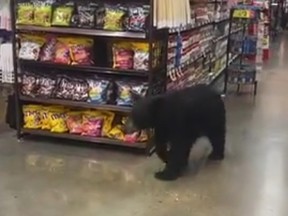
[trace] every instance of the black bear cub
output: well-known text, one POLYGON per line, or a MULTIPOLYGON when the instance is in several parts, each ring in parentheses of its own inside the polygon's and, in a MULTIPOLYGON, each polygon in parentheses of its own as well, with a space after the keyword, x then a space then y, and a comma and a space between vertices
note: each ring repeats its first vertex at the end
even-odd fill
POLYGON ((162 180, 175 180, 180 176, 188 164, 191 147, 199 137, 206 136, 211 142, 213 150, 208 159, 215 160, 220 160, 224 159, 224 153, 226 126, 225 107, 223 102, 221 96, 206 85, 198 85, 181 90, 142 99, 136 102, 132 111, 131 116, 134 126, 139 129, 154 129, 154 140, 156 148, 156 153, 161 160, 167 164, 163 171, 155 173, 156 178, 162 180))

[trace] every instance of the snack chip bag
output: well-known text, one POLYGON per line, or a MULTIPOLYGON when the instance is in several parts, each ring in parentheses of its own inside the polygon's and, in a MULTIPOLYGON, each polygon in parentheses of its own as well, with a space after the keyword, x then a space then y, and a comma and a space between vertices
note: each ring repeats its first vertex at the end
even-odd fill
POLYGON ((52 129, 50 127, 49 110, 49 107, 43 107, 41 111, 40 110, 41 118, 41 129, 44 130, 48 130, 52 129))
POLYGON ((120 31, 123 29, 123 20, 125 13, 125 12, 124 8, 119 5, 114 6, 108 5, 106 3, 105 8, 104 27, 103 27, 105 30, 120 31))
POLYGON ((82 121, 82 112, 76 111, 74 112, 68 112, 67 114, 67 118, 66 123, 70 133, 73 134, 81 134, 83 132, 82 121))
POLYGON ((113 44, 112 50, 113 52, 113 68, 122 69, 126 70, 133 69, 134 64, 133 61, 134 56, 134 52, 132 49, 132 44, 128 43, 119 43, 117 44, 113 44))
POLYGON ((31 60, 38 60, 40 53, 41 48, 45 42, 45 38, 37 35, 21 35, 21 44, 19 52, 19 57, 20 59, 31 60))
POLYGON ((102 80, 104 79, 99 80, 95 79, 89 79, 87 81, 89 85, 89 100, 87 100, 91 103, 100 104, 106 104, 109 96, 108 94, 109 92, 109 88, 110 82, 107 80, 102 80))
POLYGON ((125 136, 123 131, 122 129, 122 125, 116 125, 113 129, 112 127, 112 131, 111 129, 108 135, 109 138, 120 140, 124 140, 125 136))
POLYGON ((104 116, 104 121, 102 131, 102 136, 107 137, 109 136, 109 133, 112 128, 112 125, 115 118, 115 113, 107 111, 102 111, 102 113, 104 116))
POLYGON ((16 23, 22 25, 28 25, 33 24, 34 16, 34 8, 33 4, 29 3, 18 3, 17 8, 17 18, 16 23))
POLYGON ((100 137, 102 133, 102 129, 104 118, 102 114, 102 113, 95 111, 88 111, 83 114, 83 124, 82 133, 81 135, 85 136, 100 137))
POLYGON ((44 45, 40 54, 40 61, 45 61, 45 62, 49 61, 53 61, 54 59, 56 46, 57 44, 57 39, 54 37, 50 37, 44 45))
POLYGON ((90 65, 93 63, 92 58, 92 54, 93 40, 88 38, 71 38, 67 40, 69 40, 70 55, 71 61, 72 59, 72 64, 77 65, 90 65))
POLYGON ((134 57, 133 61, 134 65, 133 66, 134 70, 137 70, 148 71, 149 67, 149 44, 147 43, 133 43, 134 51, 134 57))
POLYGON ((24 124, 24 128, 31 129, 40 129, 41 127, 41 115, 40 113, 42 109, 42 106, 36 105, 25 105, 23 106, 24 124))
POLYGON ((128 19, 126 23, 126 28, 131 31, 141 31, 141 32, 145 31, 146 27, 146 20, 149 14, 150 6, 148 5, 133 5, 128 8, 128 19))
POLYGON ((117 87, 117 97, 116 101, 117 105, 122 106, 132 106, 135 100, 135 99, 144 97, 145 96, 146 96, 148 90, 148 86, 147 83, 142 84, 144 83, 137 84, 137 83, 121 81, 117 81, 116 83, 117 87))
POLYGON ((70 52, 70 48, 67 39, 63 38, 59 38, 55 48, 55 53, 54 62, 56 63, 65 64, 69 64, 71 63, 70 52))
POLYGON ((38 76, 32 73, 24 72, 22 75, 22 82, 21 91, 22 95, 33 97, 35 97, 37 95, 38 83, 38 76))
POLYGON ((34 12, 34 24, 36 25, 49 27, 51 25, 52 11, 52 5, 45 2, 44 3, 40 2, 39 3, 37 2, 34 7, 35 7, 34 12))
POLYGON ((63 5, 65 6, 61 5, 63 6, 58 6, 54 9, 52 21, 52 25, 57 26, 69 26, 70 24, 73 13, 74 8, 73 6, 63 5))
POLYGON ((60 107, 52 107, 50 108, 48 117, 49 115, 50 128, 51 132, 60 133, 64 133, 68 131, 68 129, 66 124, 66 120, 67 114, 66 116, 66 111, 64 108, 60 107))
POLYGON ((131 134, 125 134, 124 139, 125 142, 132 143, 136 143, 137 141, 137 139, 139 132, 135 132, 131 134))

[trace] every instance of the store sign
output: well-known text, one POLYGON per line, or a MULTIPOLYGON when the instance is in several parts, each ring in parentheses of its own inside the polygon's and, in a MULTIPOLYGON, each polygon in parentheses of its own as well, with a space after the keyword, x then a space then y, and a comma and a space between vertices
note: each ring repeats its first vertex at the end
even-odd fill
POLYGON ((249 10, 241 9, 237 9, 233 11, 233 18, 239 18, 248 19, 253 17, 253 11, 249 10))

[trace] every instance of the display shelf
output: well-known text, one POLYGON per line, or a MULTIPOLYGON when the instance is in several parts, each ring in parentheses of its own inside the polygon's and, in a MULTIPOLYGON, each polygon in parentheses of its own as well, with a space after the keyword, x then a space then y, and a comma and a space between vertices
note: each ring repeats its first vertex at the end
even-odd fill
POLYGON ((116 75, 120 76, 143 77, 148 77, 148 71, 147 71, 125 70, 101 67, 92 66, 78 65, 74 65, 58 64, 54 63, 37 61, 29 60, 24 60, 20 59, 19 61, 21 66, 28 67, 38 67, 44 68, 55 69, 71 71, 84 72, 98 74, 116 75))
POLYGON ((216 25, 217 24, 224 22, 228 22, 229 20, 229 18, 225 17, 227 18, 222 18, 218 20, 215 21, 216 25))
POLYGON ((239 28, 238 28, 234 30, 232 30, 230 34, 235 34, 242 31, 244 29, 241 27, 239 28))
POLYGON ((114 31, 110 31, 93 29, 76 28, 60 27, 43 27, 39 26, 21 25, 17 25, 15 29, 19 32, 32 32, 30 31, 37 32, 53 33, 60 34, 81 35, 91 36, 106 37, 110 37, 114 38, 115 37, 122 38, 141 39, 145 39, 147 38, 145 33, 137 32, 114 31))
POLYGON ((26 102, 33 103, 48 104, 61 105, 70 107, 74 107, 91 109, 95 109, 112 111, 126 113, 130 113, 131 109, 131 107, 120 106, 114 105, 103 105, 95 104, 87 102, 82 102, 67 100, 43 98, 34 98, 26 96, 20 95, 19 97, 21 101, 26 102))
POLYGON ((147 144, 145 143, 128 143, 123 141, 106 138, 102 138, 85 136, 71 134, 65 133, 53 133, 48 131, 35 129, 28 129, 22 128, 21 131, 22 133, 27 134, 39 136, 49 137, 65 139, 81 141, 84 141, 92 143, 103 144, 115 146, 119 146, 128 147, 132 148, 143 149, 143 150, 147 148, 147 144))
MULTIPOLYGON (((17 17, 20 0, 10 0, 12 31, 13 53, 14 60, 12 65, 19 70, 13 72, 15 76, 16 116, 17 138, 23 138, 27 135, 35 135, 75 140, 104 144, 142 149, 148 152, 154 147, 150 145, 150 139, 153 134, 147 131, 148 142, 140 143, 132 143, 105 138, 88 137, 66 133, 61 134, 40 130, 32 130, 23 128, 27 120, 26 116, 30 113, 29 107, 40 104, 38 107, 47 107, 47 112, 51 115, 59 116, 65 113, 67 117, 63 124, 70 124, 66 120, 73 115, 66 110, 79 109, 79 116, 88 115, 86 111, 93 113, 104 110, 114 115, 113 126, 123 125, 121 119, 129 116, 133 107, 113 105, 102 105, 86 102, 49 98, 51 94, 39 93, 40 89, 44 91, 53 87, 52 91, 60 89, 69 93, 71 89, 79 100, 83 94, 88 94, 90 98, 97 97, 100 89, 108 92, 100 96, 105 101, 114 101, 120 98, 120 81, 125 87, 123 94, 130 96, 128 91, 132 89, 131 83, 136 83, 145 87, 145 92, 139 92, 139 96, 147 95, 148 96, 160 94, 166 92, 167 59, 164 53, 168 53, 167 49, 168 39, 168 28, 157 28, 153 25, 155 5, 153 1, 146 2, 141 5, 147 14, 143 17, 140 28, 144 32, 122 31, 115 31, 86 28, 83 22, 76 23, 80 28, 72 27, 76 25, 74 18, 79 15, 74 9, 66 24, 71 27, 57 26, 45 27, 36 22, 32 14, 32 22, 21 22, 29 25, 18 25, 23 17, 17 17), (114 69, 109 66, 113 64, 123 68, 136 68, 136 59, 140 69, 144 67, 145 71, 137 70, 114 69), (65 107, 65 111, 51 111, 49 105, 60 105, 65 107), (41 59, 48 52, 50 62, 25 60, 23 59, 41 59), (27 41, 37 44, 35 49, 25 47, 27 41), (59 83, 58 74, 70 80, 65 83, 59 83), (73 62, 73 64, 62 64, 56 63, 56 55, 61 58, 60 62, 67 63, 73 62), (24 74, 29 74, 31 79, 22 83, 24 74), (127 60, 122 59, 124 50, 128 56, 127 60), (93 65, 80 65, 84 62, 94 62, 93 65), (38 97, 31 97, 22 95, 22 91, 27 95, 38 95, 38 97), (109 87, 102 85, 105 81, 110 81, 109 87), (32 41, 37 37, 41 38, 41 42, 32 41), (51 37, 57 42, 51 46, 51 37), (28 86, 24 84, 30 85, 27 92, 22 90, 28 86), (116 45, 130 44, 124 48, 116 45), (135 58, 141 51, 141 57, 135 58), (25 55, 18 55, 25 51, 25 55), (125 66, 126 62, 130 66, 125 66), (113 91, 113 96, 109 93, 113 91), (146 94, 146 85, 148 89, 146 94)), ((36 111, 33 113, 35 118, 42 118, 44 113, 36 111)), ((52 20, 47 25, 53 24, 54 9, 48 12, 52 20)), ((131 9, 134 5, 132 1, 124 5, 131 9)), ((72 2, 77 9, 80 4, 77 0, 72 2)), ((84 123, 82 117, 78 124, 82 127, 84 123)), ((136 29, 129 26, 123 26, 123 29, 136 29)), ((129 135, 125 131, 121 130, 122 135, 129 135)), ((107 0, 106 4, 117 5, 107 0)), ((93 27, 97 25, 93 21, 93 27)), ((116 27, 111 29, 122 29, 116 27)))
POLYGON ((225 34, 215 39, 213 42, 216 43, 228 37, 228 34, 225 34))
POLYGON ((231 64, 242 55, 238 54, 236 55, 235 55, 230 59, 228 64, 230 65, 231 64))
POLYGON ((197 24, 197 23, 194 25, 191 24, 191 25, 182 26, 178 27, 170 28, 169 31, 170 34, 181 32, 188 31, 196 30, 200 28, 206 27, 207 26, 212 25, 215 23, 213 22, 204 22, 197 24))
POLYGON ((226 69, 226 65, 223 67, 217 72, 213 74, 211 79, 208 83, 208 85, 213 85, 223 74, 224 76, 224 73, 226 69))

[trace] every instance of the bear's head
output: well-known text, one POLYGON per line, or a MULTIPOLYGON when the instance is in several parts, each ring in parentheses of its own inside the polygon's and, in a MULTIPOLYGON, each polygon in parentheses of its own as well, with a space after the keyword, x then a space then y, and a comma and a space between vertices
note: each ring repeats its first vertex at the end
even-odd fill
POLYGON ((160 107, 162 103, 162 96, 150 96, 152 97, 142 98, 135 102, 131 113, 131 119, 134 126, 136 128, 140 130, 147 129, 153 129, 157 123, 157 115, 159 115, 159 111, 161 111, 160 107))

